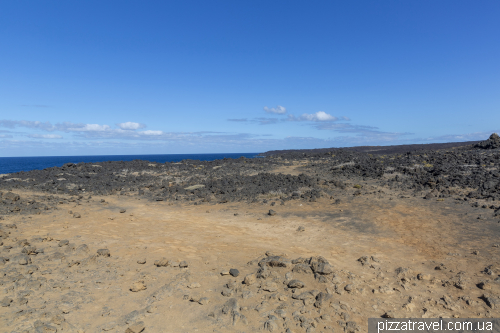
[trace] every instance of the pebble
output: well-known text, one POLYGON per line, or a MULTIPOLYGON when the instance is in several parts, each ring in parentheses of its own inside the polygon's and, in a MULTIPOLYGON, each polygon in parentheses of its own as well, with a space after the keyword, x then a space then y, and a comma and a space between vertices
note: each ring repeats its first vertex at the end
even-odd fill
POLYGON ((240 276, 239 275, 240 273, 238 269, 235 269, 233 268, 229 270, 229 274, 234 277, 240 276))

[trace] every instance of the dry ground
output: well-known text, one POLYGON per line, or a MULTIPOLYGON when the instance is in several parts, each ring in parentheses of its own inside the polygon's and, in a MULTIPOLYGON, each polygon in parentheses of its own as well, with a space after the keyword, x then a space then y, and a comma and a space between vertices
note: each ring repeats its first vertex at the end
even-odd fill
MULTIPOLYGON (((191 205, 141 200, 136 197, 118 196, 96 197, 76 203, 58 205, 58 210, 45 214, 26 216, 6 216, 2 224, 17 224, 3 245, 15 245, 16 241, 40 237, 45 240, 35 246, 46 250, 46 254, 65 250, 66 259, 47 262, 41 254, 29 256, 38 268, 30 275, 45 277, 48 284, 26 296, 27 304, 18 303, 19 292, 29 287, 19 286, 5 291, 5 296, 14 300, 9 307, 0 307, 0 332, 35 332, 36 320, 62 331, 123 332, 135 322, 143 320, 146 332, 249 332, 262 330, 271 312, 254 310, 263 301, 268 302, 271 310, 285 302, 290 321, 286 321, 291 332, 307 332, 292 316, 298 312, 316 322, 308 332, 342 332, 344 321, 355 321, 360 331, 366 331, 367 318, 385 315, 400 317, 500 317, 499 310, 488 305, 481 297, 485 294, 499 295, 498 271, 489 276, 481 273, 487 265, 499 268, 498 221, 477 219, 478 212, 466 205, 457 205, 453 200, 433 201, 384 195, 345 197, 337 206, 327 197, 313 203, 295 200, 271 207, 267 204, 213 204, 191 205), (322 256, 334 267, 337 276, 326 283, 317 282, 311 274, 293 274, 311 288, 332 293, 335 305, 322 309, 291 299, 292 292, 281 287, 274 293, 257 288, 249 298, 236 297, 246 320, 232 322, 219 311, 229 298, 221 294, 222 286, 232 280, 240 284, 246 275, 257 272, 258 266, 252 260, 263 257, 266 252, 283 255, 290 259, 301 257, 322 256), (175 261, 187 261, 189 267, 156 267, 153 263, 163 257, 175 261), (88 245, 89 253, 77 254, 58 245, 59 240, 69 240, 70 246, 88 245), (111 256, 84 261, 102 248, 109 249, 111 256), (371 265, 362 265, 357 259, 365 255, 377 258, 371 265), (130 287, 140 280, 148 289, 131 292, 130 287), (457 288, 457 274, 463 270, 463 289, 457 288), (476 284, 485 280, 491 281, 487 290, 479 289, 476 284), (411 268, 404 277, 396 275, 398 267, 411 268), (240 276, 222 275, 232 268, 240 270, 240 276), (209 303, 201 305, 197 301, 207 296, 209 303), (278 213, 274 216, 266 215, 270 208, 278 213), (81 213, 81 218, 73 218, 73 212, 81 213), (80 260, 80 264, 67 267, 73 261, 80 260), (345 292, 345 285, 351 285, 355 288, 345 292), (306 231, 296 231, 301 225, 306 231), (136 263, 145 258, 146 264, 136 263), (434 269, 442 264, 443 270, 434 269)), ((0 268, 4 272, 21 266, 11 260, 0 268)), ((14 246, 10 251, 4 250, 4 258, 19 253, 21 248, 14 246)), ((282 279, 290 269, 280 269, 277 273, 282 279)), ((286 332, 279 319, 276 332, 286 332)), ((18 193, 25 198, 31 193, 18 193)))

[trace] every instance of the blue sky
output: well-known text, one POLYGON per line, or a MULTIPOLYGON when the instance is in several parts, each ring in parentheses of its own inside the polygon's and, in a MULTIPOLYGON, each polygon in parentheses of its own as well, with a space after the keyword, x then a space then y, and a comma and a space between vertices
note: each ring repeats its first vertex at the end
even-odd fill
POLYGON ((0 156, 202 153, 233 152, 260 152, 275 149, 312 148, 479 140, 500 129, 500 1, 114 1, 0 1, 0 156))

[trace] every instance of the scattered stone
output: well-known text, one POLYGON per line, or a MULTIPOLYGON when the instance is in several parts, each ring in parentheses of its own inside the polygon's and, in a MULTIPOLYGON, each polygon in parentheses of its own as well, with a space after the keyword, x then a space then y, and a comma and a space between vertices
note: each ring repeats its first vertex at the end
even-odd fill
MULTIPOLYGON (((186 268, 188 267, 188 263, 185 261, 181 261, 178 266, 181 268, 186 268)), ((173 266, 175 267, 174 264, 173 266)))
POLYGON ((130 286, 130 291, 134 292, 138 292, 147 289, 146 285, 145 285, 144 281, 139 281, 134 283, 133 283, 131 287, 130 286))
POLYGON ((357 261, 361 263, 364 266, 369 264, 369 257, 367 256, 363 256, 359 258, 358 259, 357 261))
POLYGON ((296 264, 292 270, 292 272, 297 273, 306 273, 311 274, 312 272, 311 267, 308 265, 304 263, 298 263, 300 264, 296 264))
POLYGON ((479 283, 478 282, 477 287, 483 290, 490 290, 491 288, 491 284, 487 281, 483 281, 479 283))
POLYGON ((481 298, 483 299, 488 306, 492 309, 497 309, 500 305, 500 300, 498 297, 491 295, 484 294, 481 298))
POLYGON ((120 212, 121 213, 125 213, 126 211, 126 209, 120 209, 119 213, 120 212))
POLYGON ((69 244, 69 240, 61 240, 58 244, 59 247, 67 246, 69 244))
POLYGON ((320 292, 316 297, 316 301, 313 305, 317 308, 329 307, 330 306, 330 302, 333 300, 333 296, 330 294, 324 292, 320 292))
POLYGON ((278 289, 277 284, 275 282, 267 281, 261 287, 262 290, 270 292, 276 292, 278 289))
POLYGON ((269 210, 268 215, 271 216, 275 216, 277 213, 273 210, 269 210))
POLYGON ((234 277, 235 277, 239 276, 240 273, 238 269, 230 269, 229 272, 230 275, 234 277))
POLYGON ((299 288, 304 288, 305 284, 302 281, 295 279, 288 282, 288 287, 291 288, 296 288, 301 289, 299 288))
POLYGON ((85 244, 81 244, 83 245, 78 246, 75 251, 76 253, 77 254, 81 254, 88 253, 90 250, 88 246, 85 244))
POLYGON ((97 250, 97 255, 100 256, 106 257, 110 257, 110 253, 109 249, 101 249, 97 250))
POLYGON ((273 332, 277 332, 279 330, 278 325, 274 320, 269 320, 264 323, 264 328, 266 331, 273 332))
POLYGON ((333 267, 329 264, 327 260, 322 257, 314 257, 310 259, 310 263, 312 271, 315 273, 323 275, 328 275, 333 273, 333 267))
POLYGON ((77 212, 73 213, 73 218, 81 218, 81 214, 77 212))
POLYGON ((156 260, 154 263, 155 266, 160 267, 165 267, 169 265, 169 261, 165 258, 163 258, 159 260, 156 260))
POLYGON ((431 279, 431 275, 429 274, 421 274, 421 273, 417 275, 417 279, 419 280, 423 280, 430 281, 431 279))
POLYGON ((137 260, 137 263, 140 264, 146 264, 146 259, 141 259, 137 260))
POLYGON ((249 285, 251 285, 255 283, 257 279, 258 278, 254 275, 256 274, 249 274, 245 276, 244 280, 244 284, 249 285))
POLYGON ((205 305, 209 303, 209 298, 205 297, 203 297, 199 299, 198 302, 201 305, 205 305))
POLYGON ((142 332, 145 328, 145 325, 143 321, 140 321, 128 327, 125 333, 138 333, 142 332))
POLYGON ((291 261, 281 256, 277 256, 271 255, 261 260, 258 265, 261 267, 267 266, 272 267, 280 267, 287 268, 291 266, 291 261))

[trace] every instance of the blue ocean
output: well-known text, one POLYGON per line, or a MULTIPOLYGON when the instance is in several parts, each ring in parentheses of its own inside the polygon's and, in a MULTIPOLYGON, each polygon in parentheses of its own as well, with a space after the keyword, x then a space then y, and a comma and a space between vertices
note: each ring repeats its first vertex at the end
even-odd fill
POLYGON ((173 154, 151 155, 108 155, 86 156, 54 156, 32 157, 0 157, 0 174, 14 173, 22 171, 39 170, 55 166, 60 167, 66 163, 92 163, 110 161, 130 161, 138 159, 153 162, 163 163, 168 162, 178 162, 186 159, 206 161, 211 161, 219 159, 230 158, 234 159, 242 157, 251 158, 257 157, 258 153, 226 153, 224 154, 173 154))

